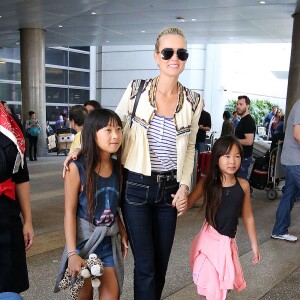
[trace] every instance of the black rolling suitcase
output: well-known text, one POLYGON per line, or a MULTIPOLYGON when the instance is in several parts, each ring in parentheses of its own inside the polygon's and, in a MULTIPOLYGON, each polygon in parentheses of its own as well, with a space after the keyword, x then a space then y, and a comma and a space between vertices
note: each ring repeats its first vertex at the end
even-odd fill
POLYGON ((268 154, 264 155, 264 156, 256 158, 251 174, 249 180, 250 186, 257 189, 262 190, 266 187, 268 180, 269 160, 270 158, 268 154))

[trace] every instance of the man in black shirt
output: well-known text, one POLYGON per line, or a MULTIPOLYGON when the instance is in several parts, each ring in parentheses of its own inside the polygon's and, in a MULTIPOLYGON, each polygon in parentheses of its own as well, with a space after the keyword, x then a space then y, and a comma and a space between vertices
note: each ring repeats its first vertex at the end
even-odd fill
POLYGON ((241 119, 237 126, 235 130, 235 136, 237 137, 243 148, 244 156, 238 176, 247 180, 248 176, 248 171, 249 167, 252 162, 252 157, 254 138, 256 130, 256 125, 254 120, 249 113, 250 99, 246 96, 239 96, 237 103, 237 113, 241 118, 241 119))
POLYGON ((198 123, 198 130, 196 138, 196 148, 198 152, 198 154, 207 150, 206 147, 205 143, 206 141, 206 132, 210 131, 211 129, 211 116, 208 112, 204 111, 204 101, 203 103, 203 109, 200 116, 198 123))

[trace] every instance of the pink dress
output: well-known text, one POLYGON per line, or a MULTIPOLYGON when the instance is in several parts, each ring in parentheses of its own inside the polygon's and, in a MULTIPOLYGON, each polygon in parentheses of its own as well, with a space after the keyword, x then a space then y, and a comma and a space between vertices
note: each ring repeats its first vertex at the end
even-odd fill
POLYGON ((197 286, 197 290, 200 295, 206 296, 206 300, 226 300, 227 290, 235 288, 238 291, 243 290, 246 286, 242 269, 239 259, 237 246, 235 240, 219 233, 210 225, 205 221, 202 228, 195 238, 192 244, 190 256, 190 263, 193 274, 193 281, 197 286))

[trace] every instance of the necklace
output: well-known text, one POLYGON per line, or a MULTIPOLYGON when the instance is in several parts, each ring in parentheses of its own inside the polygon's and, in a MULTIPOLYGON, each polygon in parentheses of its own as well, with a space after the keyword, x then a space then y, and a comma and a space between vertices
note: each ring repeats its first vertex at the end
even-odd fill
POLYGON ((228 186, 226 189, 226 195, 227 197, 230 193, 230 188, 228 186))

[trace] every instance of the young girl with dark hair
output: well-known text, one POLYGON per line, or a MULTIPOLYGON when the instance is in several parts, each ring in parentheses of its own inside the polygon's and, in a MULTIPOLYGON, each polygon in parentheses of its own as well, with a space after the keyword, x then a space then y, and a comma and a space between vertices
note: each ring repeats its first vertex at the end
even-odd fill
POLYGON ((235 239, 239 216, 242 215, 243 222, 250 240, 253 253, 253 264, 259 263, 260 259, 254 219, 251 206, 250 197, 250 188, 249 184, 245 179, 237 178, 237 174, 241 165, 242 155, 242 147, 236 138, 232 136, 223 136, 216 141, 212 149, 210 170, 204 179, 199 181, 193 192, 189 195, 188 202, 189 208, 197 199, 202 199, 202 207, 205 211, 205 220, 202 228, 194 240, 191 249, 191 254, 190 258, 194 281, 197 286, 198 293, 208 299, 226 299, 227 290, 235 288, 236 290, 240 291, 246 287, 246 283, 244 279, 235 239))
MULTIPOLYGON (((65 175, 65 229, 66 245, 56 285, 55 292, 59 291, 58 285, 67 266, 71 276, 76 277, 85 263, 84 259, 88 258, 89 254, 94 253, 101 259, 104 265, 104 272, 101 278, 101 285, 99 289, 99 299, 119 299, 124 277, 123 260, 127 253, 127 236, 122 222, 118 213, 118 208, 121 190, 121 159, 122 123, 117 114, 110 110, 104 109, 93 110, 86 118, 82 133, 82 153, 79 159, 70 163, 69 167, 70 171, 65 175), (121 243, 118 237, 119 233, 121 237, 121 243)), ((80 292, 79 299, 93 299, 93 293, 90 280, 87 280, 80 292)))

